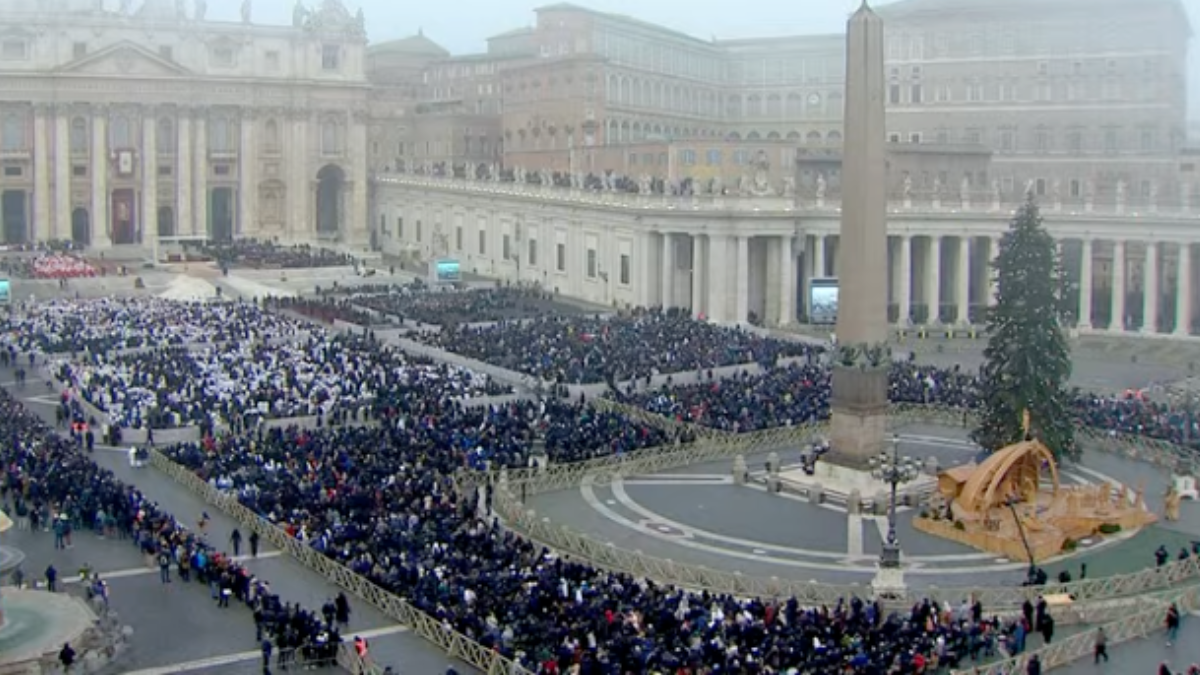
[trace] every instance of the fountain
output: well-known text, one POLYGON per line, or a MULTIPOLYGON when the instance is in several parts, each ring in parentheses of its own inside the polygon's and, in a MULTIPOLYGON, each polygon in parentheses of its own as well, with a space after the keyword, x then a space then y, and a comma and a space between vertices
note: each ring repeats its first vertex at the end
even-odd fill
MULTIPOLYGON (((81 654, 80 644, 93 634, 98 622, 97 616, 82 599, 66 594, 4 586, 9 577, 21 564, 26 556, 18 549, 0 545, 0 675, 34 675, 46 671, 46 665, 55 661, 58 652, 64 643, 72 643, 81 654)), ((12 528, 13 522, 0 510, 0 534, 12 528)))

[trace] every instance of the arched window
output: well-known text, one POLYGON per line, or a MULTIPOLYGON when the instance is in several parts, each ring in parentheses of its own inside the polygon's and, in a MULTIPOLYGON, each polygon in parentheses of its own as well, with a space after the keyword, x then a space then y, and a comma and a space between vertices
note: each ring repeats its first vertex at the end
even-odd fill
POLYGON ((173 155, 176 151, 176 140, 173 121, 168 118, 162 118, 157 122, 156 133, 156 145, 158 154, 163 155, 173 155))
POLYGON ((340 130, 336 120, 326 120, 322 122, 321 131, 321 151, 325 154, 335 154, 340 152, 340 130))
POLYGON ((126 149, 132 147, 132 138, 131 123, 128 117, 122 114, 118 114, 112 119, 111 140, 111 147, 115 149, 126 149))
POLYGON ((208 132, 209 150, 215 152, 228 152, 230 149, 230 124, 228 118, 223 116, 218 116, 212 119, 208 132))
POLYGON ((265 147, 270 151, 278 151, 280 148, 280 135, 278 123, 273 119, 268 119, 264 125, 265 147))
POLYGON ((86 154, 89 146, 88 130, 87 121, 81 117, 72 118, 69 135, 69 140, 70 152, 78 154, 86 154))

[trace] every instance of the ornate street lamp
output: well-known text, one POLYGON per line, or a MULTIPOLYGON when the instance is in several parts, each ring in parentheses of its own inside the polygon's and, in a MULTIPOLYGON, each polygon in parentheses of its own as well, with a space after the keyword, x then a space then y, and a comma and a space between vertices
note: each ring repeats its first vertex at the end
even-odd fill
POLYGON ((887 537, 882 549, 879 564, 881 569, 896 569, 900 567, 901 550, 896 533, 897 490, 899 485, 908 483, 920 476, 921 467, 918 459, 899 455, 899 436, 893 435, 890 452, 886 450, 869 459, 870 473, 874 478, 890 485, 890 501, 888 513, 888 528, 887 537))

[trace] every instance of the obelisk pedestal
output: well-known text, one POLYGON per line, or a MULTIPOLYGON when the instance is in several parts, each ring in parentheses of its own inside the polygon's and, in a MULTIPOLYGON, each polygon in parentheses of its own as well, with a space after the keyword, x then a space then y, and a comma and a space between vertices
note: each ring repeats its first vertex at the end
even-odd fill
POLYGON ((863 469, 868 459, 884 450, 885 429, 888 406, 887 381, 889 364, 887 309, 887 201, 884 38, 883 21, 864 3, 849 20, 847 32, 846 96, 844 110, 842 184, 842 211, 838 249, 839 299, 836 333, 839 347, 834 359, 831 432, 832 462, 863 469))

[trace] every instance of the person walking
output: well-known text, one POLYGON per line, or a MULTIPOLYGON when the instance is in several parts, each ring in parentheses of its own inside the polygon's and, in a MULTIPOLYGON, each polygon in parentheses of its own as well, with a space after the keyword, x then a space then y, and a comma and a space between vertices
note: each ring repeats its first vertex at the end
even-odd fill
POLYGON ((239 530, 236 527, 232 532, 230 538, 231 545, 235 557, 240 557, 240 548, 242 540, 242 536, 239 530))
POLYGON ((252 531, 248 539, 250 547, 250 553, 252 557, 257 558, 259 546, 259 536, 257 531, 252 531))
POLYGON ((76 659, 76 653, 69 643, 64 643, 62 648, 58 654, 58 658, 63 667, 64 672, 71 672, 72 667, 76 659))
POLYGON ((1110 660, 1107 651, 1107 636, 1103 626, 1097 629, 1094 641, 1094 663, 1098 664, 1103 659, 1106 663, 1110 660))
POLYGON ((1168 608, 1166 618, 1164 623, 1167 631, 1167 637, 1166 646, 1170 647, 1177 639, 1179 631, 1181 619, 1179 609, 1174 602, 1168 608))
POLYGON ((58 572, 52 564, 47 567, 44 574, 48 592, 57 592, 57 586, 58 572))

